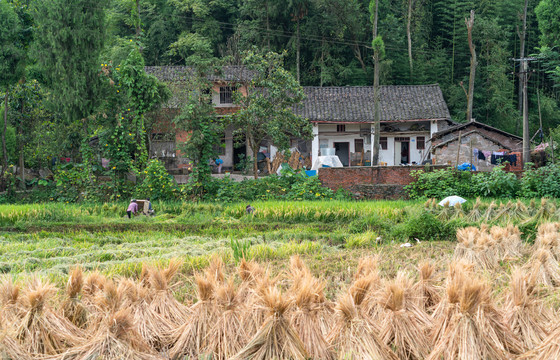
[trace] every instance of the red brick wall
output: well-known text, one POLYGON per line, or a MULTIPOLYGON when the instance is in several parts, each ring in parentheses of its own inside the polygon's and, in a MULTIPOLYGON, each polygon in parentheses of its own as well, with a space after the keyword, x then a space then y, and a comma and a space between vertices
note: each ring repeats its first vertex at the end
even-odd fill
MULTIPOLYGON (((318 176, 323 185, 332 189, 336 190, 341 187, 349 190, 352 186, 360 184, 385 184, 406 185, 414 181, 409 172, 416 170, 424 170, 424 166, 380 166, 376 167, 357 167, 335 168, 320 168, 318 172, 318 176)), ((431 169, 443 169, 447 166, 435 166, 431 169)))

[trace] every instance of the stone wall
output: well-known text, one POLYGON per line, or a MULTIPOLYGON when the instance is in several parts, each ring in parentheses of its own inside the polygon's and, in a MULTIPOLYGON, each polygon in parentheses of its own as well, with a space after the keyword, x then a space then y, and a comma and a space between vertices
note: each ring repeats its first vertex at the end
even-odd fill
MULTIPOLYGON (((475 132, 461 137, 461 141, 459 153, 459 164, 472 161, 477 170, 486 171, 490 171, 495 165, 490 164, 490 159, 480 160, 471 155, 471 149, 478 149, 486 151, 498 151, 503 150, 503 147, 499 144, 488 139, 480 134, 475 132)), ((458 139, 435 149, 432 157, 434 164, 453 166, 457 164, 457 156, 459 143, 458 139)), ((521 163, 520 157, 518 163, 521 163)))

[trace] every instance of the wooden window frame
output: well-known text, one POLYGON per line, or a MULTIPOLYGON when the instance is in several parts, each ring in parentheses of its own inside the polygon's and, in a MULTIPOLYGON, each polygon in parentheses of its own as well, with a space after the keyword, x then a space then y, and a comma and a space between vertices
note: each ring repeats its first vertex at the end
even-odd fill
POLYGON ((416 139, 416 149, 419 150, 424 150, 425 148, 425 136, 417 136, 416 139))
POLYGON ((388 138, 386 137, 381 137, 379 138, 380 146, 381 150, 387 150, 388 148, 388 138))
POLYGON ((337 132, 346 132, 345 124, 337 124, 337 132))

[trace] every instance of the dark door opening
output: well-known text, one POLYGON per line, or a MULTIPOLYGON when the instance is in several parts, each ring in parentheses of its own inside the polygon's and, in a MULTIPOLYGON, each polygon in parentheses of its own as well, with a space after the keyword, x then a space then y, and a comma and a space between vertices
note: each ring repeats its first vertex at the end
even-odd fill
POLYGON ((243 142, 239 144, 234 143, 233 156, 233 160, 234 170, 245 170, 239 168, 239 165, 242 159, 246 159, 247 152, 246 148, 246 144, 247 143, 243 142))
POLYGON ((349 166, 349 142, 336 142, 334 143, 335 151, 335 155, 337 155, 341 162, 344 166, 349 166))
POLYGON ((408 142, 404 142, 404 141, 400 143, 401 145, 400 151, 401 153, 401 164, 409 164, 410 156, 410 143, 408 142))

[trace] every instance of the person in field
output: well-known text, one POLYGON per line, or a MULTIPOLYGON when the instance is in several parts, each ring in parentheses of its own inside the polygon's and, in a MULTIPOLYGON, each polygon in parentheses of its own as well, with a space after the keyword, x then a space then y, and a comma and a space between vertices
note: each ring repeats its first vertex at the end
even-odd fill
POLYGON ((136 215, 138 211, 138 205, 136 201, 136 199, 132 199, 127 209, 127 215, 130 220, 132 214, 136 215))

